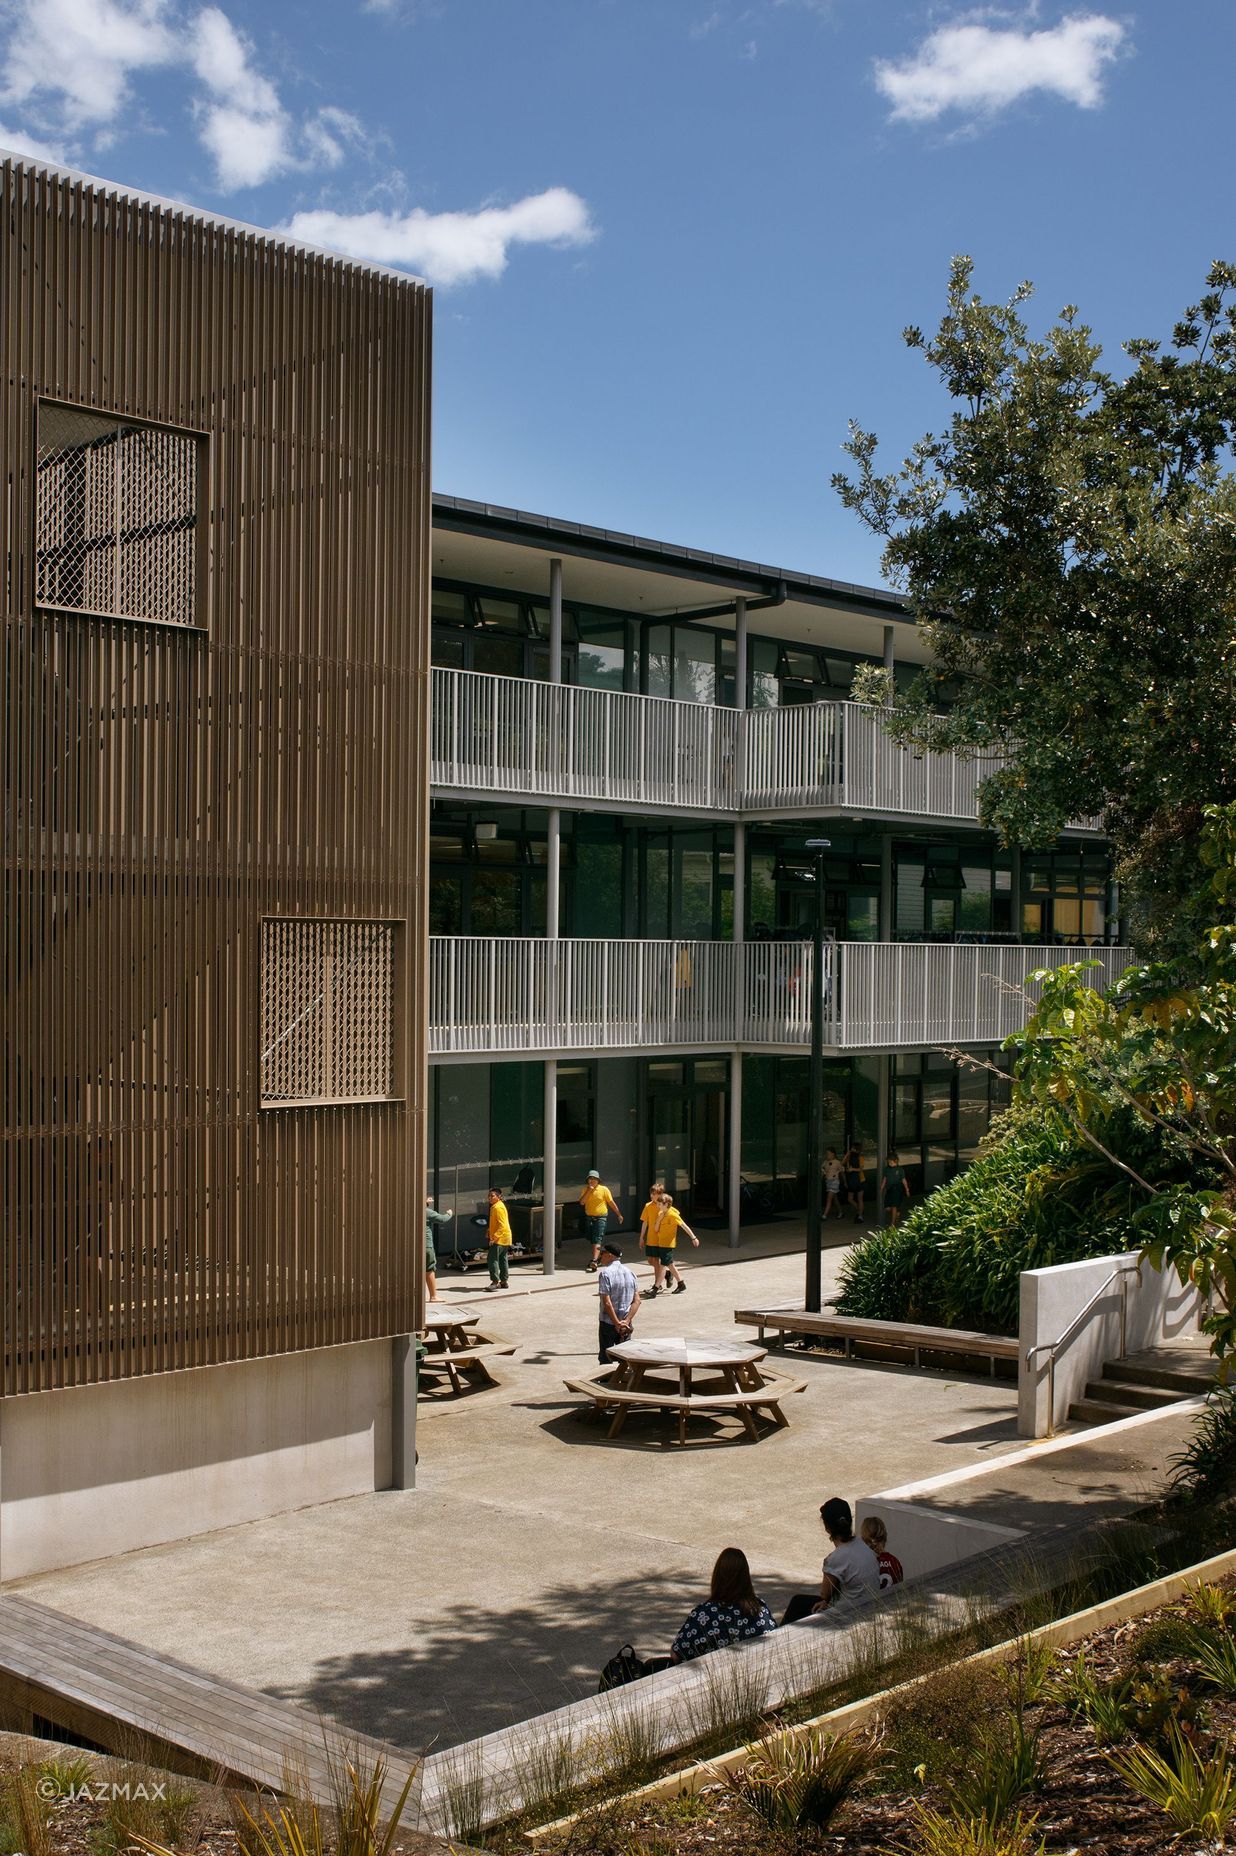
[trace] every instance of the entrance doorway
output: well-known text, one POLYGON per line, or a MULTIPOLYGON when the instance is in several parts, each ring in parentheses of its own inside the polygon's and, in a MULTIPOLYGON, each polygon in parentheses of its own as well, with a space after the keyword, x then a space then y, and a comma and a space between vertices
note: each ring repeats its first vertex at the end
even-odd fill
POLYGON ((688 1221, 724 1218, 728 1208, 726 1161, 728 1142, 728 1064, 724 1057, 648 1062, 645 1093, 649 1178, 661 1179, 688 1221))

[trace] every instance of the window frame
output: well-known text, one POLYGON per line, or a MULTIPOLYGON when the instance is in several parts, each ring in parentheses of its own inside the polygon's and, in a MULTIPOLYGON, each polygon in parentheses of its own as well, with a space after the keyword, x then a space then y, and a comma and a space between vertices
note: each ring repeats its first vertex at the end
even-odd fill
POLYGON ((387 1106, 406 1106, 411 1097, 407 1069, 409 1042, 405 1020, 408 991, 406 968, 408 937, 407 917, 356 917, 327 914, 293 914, 281 911, 260 914, 258 924, 258 1005, 255 1017, 255 1071, 259 1111, 297 1111, 306 1109, 387 1106), (268 924, 289 923, 305 927, 321 926, 376 927, 393 930, 391 1005, 391 1091, 381 1095, 329 1095, 274 1099, 264 1096, 262 1078, 262 1023, 265 980, 265 931, 268 924))

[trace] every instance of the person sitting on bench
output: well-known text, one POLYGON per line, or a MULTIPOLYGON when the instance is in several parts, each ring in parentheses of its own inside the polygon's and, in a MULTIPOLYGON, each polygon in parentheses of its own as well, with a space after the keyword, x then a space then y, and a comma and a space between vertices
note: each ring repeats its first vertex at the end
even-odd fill
POLYGON ((836 1601, 846 1599, 865 1602, 880 1594, 880 1571, 877 1556, 864 1541, 854 1537, 852 1509, 843 1498, 835 1497, 825 1501, 820 1510, 821 1519, 833 1549, 823 1562, 821 1586, 818 1594, 800 1593, 792 1598, 781 1621, 788 1625, 825 1610, 836 1601))
POLYGON ((754 1592, 748 1558, 740 1548, 728 1547, 719 1554, 712 1572, 709 1599, 694 1607, 682 1624, 673 1642, 669 1659, 671 1663, 682 1663, 733 1643, 762 1636, 776 1627, 771 1612, 754 1592))

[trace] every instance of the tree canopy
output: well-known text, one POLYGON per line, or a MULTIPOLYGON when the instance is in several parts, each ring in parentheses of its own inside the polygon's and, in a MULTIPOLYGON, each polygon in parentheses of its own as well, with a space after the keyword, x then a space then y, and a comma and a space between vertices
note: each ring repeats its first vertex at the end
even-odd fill
MULTIPOLYGON (((844 503, 884 540, 883 569, 926 631, 933 662, 890 703, 889 728, 908 746, 1006 755, 1006 764, 980 786, 981 817, 1005 842, 1036 850, 1051 844, 1067 821, 1099 814, 1114 843, 1134 936, 1145 953, 1166 956, 1195 946, 1203 921, 1189 908, 1205 803, 1236 799, 1236 480, 1231 469, 1236 427, 1236 265, 1214 264, 1199 302, 1187 308, 1167 341, 1130 339, 1120 373, 1102 368, 1100 346, 1070 306, 1042 338, 1032 336, 1022 312, 1032 292, 1026 283, 1002 306, 972 295, 972 261, 958 257, 951 268, 947 311, 933 337, 908 328, 904 338, 937 372, 954 406, 947 430, 921 438, 898 470, 880 472, 875 434, 854 425, 847 448, 855 470, 832 479, 844 503)), ((892 698, 881 671, 870 671, 857 693, 892 698)))

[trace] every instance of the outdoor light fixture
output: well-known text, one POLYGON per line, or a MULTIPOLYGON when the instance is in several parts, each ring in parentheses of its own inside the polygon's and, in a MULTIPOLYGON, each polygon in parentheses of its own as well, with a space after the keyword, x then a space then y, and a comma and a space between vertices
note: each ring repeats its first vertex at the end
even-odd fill
POLYGON ((823 1114, 823 1018, 824 1006, 823 961, 824 854, 832 847, 828 838, 807 839, 805 848, 814 856, 815 900, 811 978, 811 1044, 807 1167, 808 1176, 806 1250, 805 1309, 810 1312, 820 1311, 822 1291, 822 1158, 821 1145, 823 1114))

